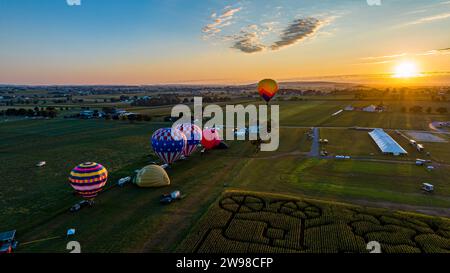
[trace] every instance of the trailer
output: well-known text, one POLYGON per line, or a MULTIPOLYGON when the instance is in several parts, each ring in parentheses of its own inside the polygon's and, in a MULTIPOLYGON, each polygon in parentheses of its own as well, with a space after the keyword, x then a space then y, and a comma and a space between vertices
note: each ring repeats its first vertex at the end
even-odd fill
POLYGON ((434 185, 427 183, 423 183, 422 186, 422 190, 426 192, 430 193, 434 191, 434 185))

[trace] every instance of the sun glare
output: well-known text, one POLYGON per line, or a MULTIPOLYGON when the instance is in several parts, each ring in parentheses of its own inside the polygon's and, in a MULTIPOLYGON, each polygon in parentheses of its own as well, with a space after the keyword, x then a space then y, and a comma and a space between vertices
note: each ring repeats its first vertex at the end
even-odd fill
POLYGON ((403 62, 397 65, 395 68, 393 76, 395 78, 411 78, 420 76, 420 74, 417 66, 416 63, 408 61, 407 62, 403 62))

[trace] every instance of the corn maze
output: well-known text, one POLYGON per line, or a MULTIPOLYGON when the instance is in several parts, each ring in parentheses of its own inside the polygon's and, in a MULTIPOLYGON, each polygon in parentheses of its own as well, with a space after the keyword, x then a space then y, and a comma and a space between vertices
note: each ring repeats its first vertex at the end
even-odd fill
POLYGON ((382 253, 450 253, 450 220, 448 219, 370 208, 305 199, 298 199, 286 196, 260 193, 231 191, 225 193, 218 202, 214 204, 178 248, 178 252, 199 253, 368 253, 367 244, 372 241, 380 242, 382 253))

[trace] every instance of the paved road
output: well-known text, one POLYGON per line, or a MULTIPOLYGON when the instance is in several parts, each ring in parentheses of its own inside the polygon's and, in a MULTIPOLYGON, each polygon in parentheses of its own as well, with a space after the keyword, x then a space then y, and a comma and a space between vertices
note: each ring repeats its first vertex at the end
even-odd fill
POLYGON ((319 157, 320 153, 319 133, 319 128, 313 128, 313 138, 311 148, 309 155, 309 156, 314 157, 319 157))

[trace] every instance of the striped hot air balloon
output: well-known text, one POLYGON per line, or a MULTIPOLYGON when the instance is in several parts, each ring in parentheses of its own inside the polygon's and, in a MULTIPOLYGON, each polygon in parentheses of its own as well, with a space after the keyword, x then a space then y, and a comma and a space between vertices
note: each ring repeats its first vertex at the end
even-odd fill
POLYGON ((79 195, 86 199, 91 199, 95 198, 105 185, 108 177, 108 173, 105 167, 100 164, 92 162, 87 162, 79 165, 72 170, 70 174, 69 179, 71 185, 79 195))
POLYGON ((275 96, 279 89, 278 85, 276 81, 271 79, 265 79, 261 81, 260 81, 258 85, 258 91, 260 95, 267 103, 275 96))
POLYGON ((176 127, 179 130, 186 136, 187 140, 187 144, 185 147, 183 151, 183 155, 187 157, 191 155, 196 149, 202 138, 202 129, 198 126, 194 124, 190 123, 184 123, 186 124, 181 124, 176 127))
POLYGON ((171 164, 180 158, 187 143, 186 137, 181 131, 177 129, 167 128, 161 128, 152 134, 151 143, 154 151, 163 162, 167 164, 171 164))

